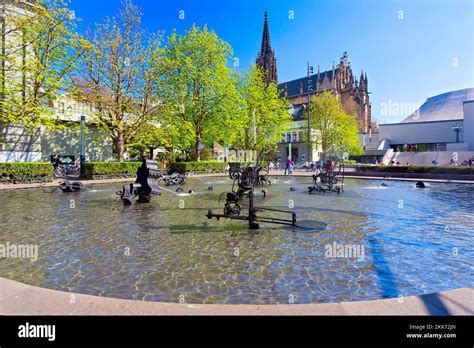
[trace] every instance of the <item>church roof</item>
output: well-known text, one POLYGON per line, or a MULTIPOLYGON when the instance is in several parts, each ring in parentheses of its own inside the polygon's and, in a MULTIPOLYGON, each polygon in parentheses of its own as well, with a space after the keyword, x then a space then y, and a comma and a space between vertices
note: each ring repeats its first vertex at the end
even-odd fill
POLYGON ((474 100, 474 88, 463 89, 444 93, 430 98, 414 113, 405 119, 400 123, 405 123, 428 122, 433 121, 456 120, 464 119, 463 112, 463 102, 467 100, 474 100))
MULTIPOLYGON (((285 84, 287 87, 287 93, 288 97, 300 94, 300 89, 301 83, 303 88, 303 93, 308 93, 308 77, 303 77, 305 78, 301 78, 294 80, 290 81, 281 83, 277 86, 280 91, 280 95, 283 96, 285 95, 285 84)), ((330 81, 332 79, 333 69, 319 73, 319 77, 321 81, 326 74, 330 81)), ((318 77, 317 73, 311 76, 312 84, 312 90, 316 92, 316 82, 318 77)), ((338 68, 335 68, 335 72, 337 72, 338 68)))

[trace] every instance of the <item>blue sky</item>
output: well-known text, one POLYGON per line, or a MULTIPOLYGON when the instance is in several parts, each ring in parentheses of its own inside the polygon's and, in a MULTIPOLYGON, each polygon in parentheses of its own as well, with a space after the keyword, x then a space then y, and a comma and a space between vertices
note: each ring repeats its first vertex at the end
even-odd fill
MULTIPOLYGON (((316 67, 320 65, 322 71, 331 69, 333 60, 337 64, 344 51, 348 52, 354 74, 359 77, 362 68, 367 73, 371 95, 373 117, 381 123, 397 122, 405 117, 407 113, 386 110, 396 104, 407 111, 424 102, 428 97, 453 90, 474 86, 474 0, 258 0, 134 0, 144 13, 143 26, 150 30, 162 30, 169 34, 174 27, 181 34, 194 23, 202 27, 205 23, 233 47, 235 56, 239 58, 240 68, 246 69, 254 62, 261 42, 264 11, 268 11, 272 45, 277 55, 279 83, 305 76, 307 61, 316 67), (180 10, 184 10, 184 19, 179 18, 180 10), (290 18, 292 12, 295 18, 290 18)), ((102 22, 106 16, 115 16, 120 6, 120 0, 72 0, 71 7, 82 20, 81 29, 102 22)))

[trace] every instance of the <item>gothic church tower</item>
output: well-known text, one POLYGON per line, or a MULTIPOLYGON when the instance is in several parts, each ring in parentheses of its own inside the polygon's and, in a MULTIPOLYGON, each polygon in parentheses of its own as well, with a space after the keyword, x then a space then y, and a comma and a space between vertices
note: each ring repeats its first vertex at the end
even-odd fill
POLYGON ((256 65, 266 72, 265 80, 267 84, 271 82, 276 82, 278 81, 276 61, 275 53, 271 46, 267 12, 265 12, 264 19, 264 27, 261 47, 256 61, 256 65))

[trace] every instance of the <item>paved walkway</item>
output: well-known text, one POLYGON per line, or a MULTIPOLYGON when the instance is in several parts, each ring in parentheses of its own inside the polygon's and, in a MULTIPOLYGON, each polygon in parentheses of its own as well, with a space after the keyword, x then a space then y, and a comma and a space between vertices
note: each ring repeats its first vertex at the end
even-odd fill
POLYGON ((452 290, 436 294, 393 299, 353 302, 345 302, 318 304, 257 305, 202 305, 152 302, 125 300, 70 293, 30 286, 18 282, 0 278, 0 315, 474 315, 474 287, 452 290))

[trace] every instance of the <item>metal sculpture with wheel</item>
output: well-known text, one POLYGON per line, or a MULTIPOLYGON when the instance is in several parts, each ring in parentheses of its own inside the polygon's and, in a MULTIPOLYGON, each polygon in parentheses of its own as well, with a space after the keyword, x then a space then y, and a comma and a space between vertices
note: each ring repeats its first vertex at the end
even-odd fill
POLYGON ((325 193, 329 191, 338 193, 339 194, 344 191, 344 177, 345 171, 344 164, 339 163, 332 169, 329 161, 321 170, 318 174, 312 175, 313 182, 313 186, 308 186, 308 191, 310 194, 314 192, 325 193))
POLYGON ((234 180, 233 187, 237 181, 238 187, 236 191, 226 193, 226 201, 224 207, 223 214, 213 214, 212 209, 208 209, 207 219, 215 218, 219 221, 221 218, 248 221, 250 229, 259 229, 259 223, 263 222, 276 224, 296 226, 296 214, 291 211, 282 210, 259 207, 254 206, 254 189, 259 180, 261 167, 249 166, 243 169, 234 170, 229 173, 230 178, 234 180), (270 211, 291 214, 291 219, 284 219, 268 217, 257 216, 257 212, 270 211), (242 208, 246 199, 248 199, 248 207, 247 216, 243 213, 242 208))

